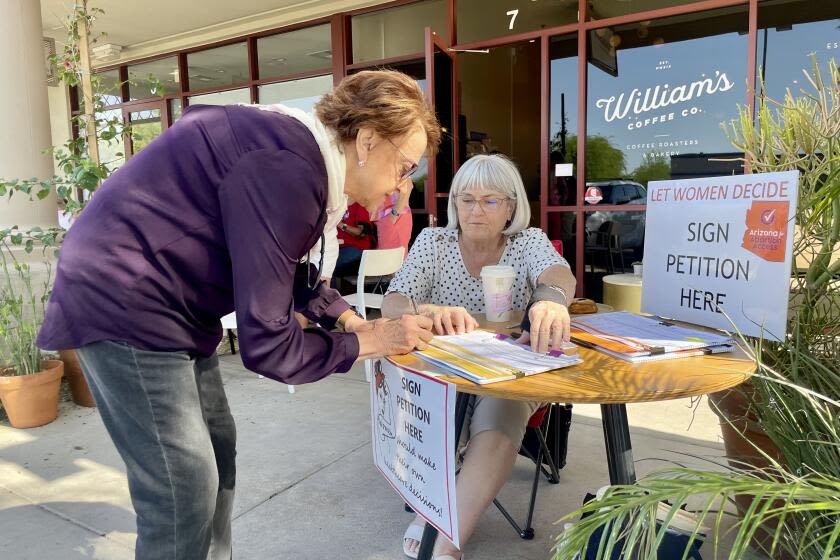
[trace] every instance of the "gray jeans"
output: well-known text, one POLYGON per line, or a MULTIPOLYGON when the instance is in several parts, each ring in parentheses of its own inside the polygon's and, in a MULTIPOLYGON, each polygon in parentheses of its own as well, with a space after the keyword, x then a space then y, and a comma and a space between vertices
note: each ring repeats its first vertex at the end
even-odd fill
POLYGON ((126 465, 128 483, 137 521, 136 558, 144 560, 227 560, 231 558, 231 518, 235 479, 236 431, 220 376, 218 357, 193 358, 184 352, 157 352, 143 350, 123 343, 103 341, 78 349, 77 353, 106 428, 126 465))

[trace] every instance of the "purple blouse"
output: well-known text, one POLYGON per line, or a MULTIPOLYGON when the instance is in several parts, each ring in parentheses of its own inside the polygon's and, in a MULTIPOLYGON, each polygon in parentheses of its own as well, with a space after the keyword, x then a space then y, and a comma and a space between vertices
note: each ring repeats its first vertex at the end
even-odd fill
POLYGON ((322 155, 309 129, 291 117, 246 106, 198 106, 186 111, 181 119, 106 180, 66 236, 58 262, 55 284, 38 341, 40 347, 54 350, 76 348, 101 340, 122 341, 150 351, 183 351, 202 356, 213 354, 223 335, 219 318, 235 310, 244 366, 266 376, 294 384, 316 381, 335 371, 347 371, 359 355, 358 338, 353 334, 331 332, 322 328, 301 329, 292 312, 296 310, 329 329, 349 306, 338 293, 320 282, 311 290, 298 262, 320 237, 326 218, 327 177, 322 155))

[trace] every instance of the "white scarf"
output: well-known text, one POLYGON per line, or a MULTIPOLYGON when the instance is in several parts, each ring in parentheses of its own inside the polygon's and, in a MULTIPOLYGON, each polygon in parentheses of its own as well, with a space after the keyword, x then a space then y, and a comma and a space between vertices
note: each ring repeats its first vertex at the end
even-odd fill
MULTIPOLYGON (((341 150, 339 139, 334 131, 325 127, 317 117, 300 109, 285 106, 281 104, 251 105, 259 109, 288 115, 305 125, 315 138, 324 160, 328 179, 327 217, 323 231, 325 240, 324 263, 320 273, 321 278, 331 278, 334 271, 338 255, 337 225, 342 221, 347 209, 348 203, 344 190, 346 171, 346 162, 344 154, 341 150)), ((309 252, 310 261, 318 264, 320 257, 321 243, 319 239, 309 252)))

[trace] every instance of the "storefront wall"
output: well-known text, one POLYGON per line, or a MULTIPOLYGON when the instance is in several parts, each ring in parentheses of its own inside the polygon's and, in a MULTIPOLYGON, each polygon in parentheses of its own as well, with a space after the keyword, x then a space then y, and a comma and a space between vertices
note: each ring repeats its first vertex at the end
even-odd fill
POLYGON ((503 153, 514 159, 522 173, 536 225, 560 241, 579 279, 580 292, 599 300, 602 276, 631 269, 632 262, 643 259, 646 185, 650 180, 707 176, 745 172, 741 155, 733 151, 722 126, 755 101, 752 89, 777 99, 802 88, 813 55, 821 65, 840 53, 840 2, 791 0, 422 0, 392 2, 182 50, 170 49, 144 59, 99 69, 113 104, 109 109, 133 124, 132 136, 116 146, 102 146, 121 165, 120 151, 131 155, 179 118, 184 108, 197 103, 285 103, 306 109, 344 75, 368 68, 393 67, 411 74, 431 93, 451 137, 437 162, 423 162, 412 199, 416 225, 444 225, 449 180, 458 163, 477 153, 503 153), (426 26, 436 33, 426 37, 426 26))

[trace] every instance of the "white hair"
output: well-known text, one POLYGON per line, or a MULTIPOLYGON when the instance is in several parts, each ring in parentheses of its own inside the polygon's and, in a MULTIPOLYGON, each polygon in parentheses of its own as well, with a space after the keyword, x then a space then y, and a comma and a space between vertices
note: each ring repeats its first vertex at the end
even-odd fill
POLYGON ((475 155, 468 160, 459 168, 452 181, 449 195, 447 212, 448 218, 447 229, 459 229, 458 216, 456 201, 457 196, 474 189, 481 189, 499 192, 507 197, 514 206, 514 211, 509 224, 502 232, 505 235, 512 235, 521 231, 529 226, 531 215, 530 207, 522 179, 515 164, 508 158, 502 155, 475 155))

